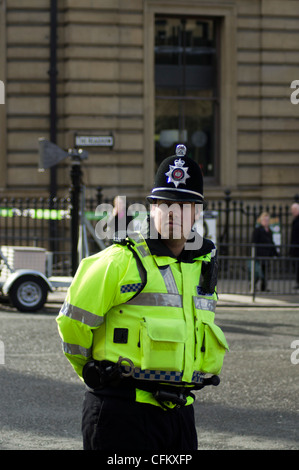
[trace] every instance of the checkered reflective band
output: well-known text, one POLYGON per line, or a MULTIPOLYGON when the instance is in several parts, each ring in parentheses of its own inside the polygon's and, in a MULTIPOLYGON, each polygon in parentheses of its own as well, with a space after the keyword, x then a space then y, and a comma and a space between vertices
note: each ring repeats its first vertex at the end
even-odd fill
MULTIPOLYGON (((164 371, 143 369, 136 367, 135 366, 133 373, 133 377, 136 379, 148 380, 153 381, 157 380, 157 381, 180 382, 182 379, 182 375, 183 375, 182 371, 164 371)), ((125 366, 126 371, 127 371, 131 368, 129 366, 125 366)))
POLYGON ((142 286, 142 283, 132 283, 134 284, 129 284, 121 286, 121 290, 120 288, 121 293, 133 292, 137 292, 142 286))
MULTIPOLYGON (((169 371, 151 370, 147 370, 136 367, 135 366, 132 376, 136 379, 148 380, 153 381, 157 380, 158 381, 162 381, 178 383, 182 381, 183 371, 169 371)), ((205 374, 198 371, 193 371, 192 382, 201 383, 205 374)), ((124 366, 125 372, 127 373, 131 371, 131 366, 124 366)))
POLYGON ((205 376, 205 373, 203 373, 199 371, 194 371, 193 373, 191 382, 196 383, 202 383, 205 376))

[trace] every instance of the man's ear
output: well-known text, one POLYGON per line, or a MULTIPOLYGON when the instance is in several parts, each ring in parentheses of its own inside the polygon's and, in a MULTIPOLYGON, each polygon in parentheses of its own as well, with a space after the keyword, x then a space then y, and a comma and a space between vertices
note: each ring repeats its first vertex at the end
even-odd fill
POLYGON ((158 206, 156 203, 151 203, 150 206, 150 216, 153 217, 154 217, 154 216, 156 212, 156 210, 158 206))

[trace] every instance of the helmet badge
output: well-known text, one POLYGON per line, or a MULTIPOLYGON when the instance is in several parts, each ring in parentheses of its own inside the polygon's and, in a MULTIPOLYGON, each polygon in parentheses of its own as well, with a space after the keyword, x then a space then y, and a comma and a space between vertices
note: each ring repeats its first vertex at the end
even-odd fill
MULTIPOLYGON (((191 177, 190 176, 187 172, 188 171, 188 167, 184 167, 185 161, 180 158, 174 161, 174 165, 169 165, 169 171, 164 175, 168 176, 167 183, 173 183, 177 189, 179 184, 186 184, 186 179, 191 177)), ((178 145, 176 148, 176 155, 179 156, 184 156, 186 152, 186 147, 183 145, 178 145)))

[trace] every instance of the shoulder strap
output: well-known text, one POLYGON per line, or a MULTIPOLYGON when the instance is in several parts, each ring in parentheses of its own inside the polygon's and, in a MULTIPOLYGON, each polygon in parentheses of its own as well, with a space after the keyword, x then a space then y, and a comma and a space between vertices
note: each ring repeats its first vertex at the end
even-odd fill
POLYGON ((120 244, 127 247, 133 255, 134 258, 136 262, 137 267, 140 277, 141 281, 141 285, 138 289, 130 299, 130 300, 134 299, 137 295, 139 295, 146 285, 147 281, 147 272, 140 258, 137 253, 134 249, 133 246, 134 246, 134 242, 130 239, 128 238, 124 238, 126 239, 114 239, 113 243, 120 244))
POLYGON ((144 288, 147 282, 147 272, 143 264, 135 250, 132 247, 132 243, 129 239, 127 242, 127 248, 131 251, 136 262, 138 271, 141 279, 141 285, 137 292, 136 292, 130 300, 131 300, 137 296, 144 288))

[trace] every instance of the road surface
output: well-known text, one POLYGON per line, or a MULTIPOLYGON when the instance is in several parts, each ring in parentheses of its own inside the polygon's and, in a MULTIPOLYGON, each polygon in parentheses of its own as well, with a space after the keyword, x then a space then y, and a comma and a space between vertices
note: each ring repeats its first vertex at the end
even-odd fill
MULTIPOLYGON (((282 450, 299 449, 299 395, 298 391, 299 373, 299 350, 299 307, 278 308, 233 306, 217 308, 216 323, 223 328, 230 346, 230 351, 225 358, 220 385, 216 387, 208 387, 198 393, 195 408, 200 450, 236 450, 240 449, 257 450, 282 450), (297 340, 297 349, 290 346, 297 340)), ((20 313, 7 305, 0 305, 0 343, 5 355, 0 366, 0 450, 82 450, 81 433, 81 410, 84 387, 63 355, 56 326, 55 318, 59 309, 59 304, 46 304, 42 312, 35 314, 20 313)))

